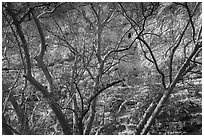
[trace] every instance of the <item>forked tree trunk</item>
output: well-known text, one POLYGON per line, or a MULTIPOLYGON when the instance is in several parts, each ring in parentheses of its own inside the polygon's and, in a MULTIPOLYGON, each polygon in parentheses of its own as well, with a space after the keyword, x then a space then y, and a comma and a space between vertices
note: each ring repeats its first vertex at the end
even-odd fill
POLYGON ((137 127, 136 132, 135 134, 138 135, 141 133, 145 125, 155 109, 157 105, 163 94, 159 94, 156 100, 151 103, 147 109, 145 113, 139 123, 137 127))
POLYGON ((156 107, 156 104, 152 102, 146 111, 139 123, 137 127, 136 132, 135 134, 138 135, 140 134, 145 125, 152 113, 156 107))
MULTIPOLYGON (((181 67, 178 72, 174 79, 167 89, 165 90, 163 95, 153 112, 148 120, 146 125, 144 127, 141 133, 143 135, 147 134, 148 133, 150 128, 160 111, 163 106, 168 99, 170 94, 171 94, 177 83, 183 76, 184 75, 188 72, 185 71, 187 71, 190 64, 191 59, 194 57, 199 49, 200 47, 201 49, 201 45, 200 43, 196 43, 195 47, 193 51, 186 61, 185 62, 181 67)), ((153 105, 152 108, 154 107, 153 105)))
POLYGON ((146 135, 149 131, 151 126, 154 122, 161 109, 165 103, 168 99, 169 95, 170 95, 171 91, 167 90, 165 90, 165 92, 159 102, 156 106, 156 107, 153 112, 148 121, 147 122, 147 123, 144 127, 141 133, 142 135, 146 135))

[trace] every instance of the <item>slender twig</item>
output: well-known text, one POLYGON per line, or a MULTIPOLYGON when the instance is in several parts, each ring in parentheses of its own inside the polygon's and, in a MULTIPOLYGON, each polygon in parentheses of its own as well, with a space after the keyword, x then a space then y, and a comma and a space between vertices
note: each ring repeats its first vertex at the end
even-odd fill
POLYGON ((64 3, 59 3, 59 5, 58 5, 51 10, 49 11, 50 10, 42 12, 41 14, 36 17, 39 18, 46 14, 50 14, 55 12, 62 4, 66 4, 64 3))
POLYGON ((20 77, 21 71, 22 70, 20 70, 17 75, 17 77, 13 85, 8 89, 2 92, 8 92, 8 94, 4 101, 3 102, 3 108, 2 112, 4 113, 4 112, 6 108, 7 101, 9 100, 11 93, 12 95, 12 91, 15 87, 16 89, 16 85, 20 77))
POLYGON ((4 12, 3 13, 3 14, 9 25, 13 33, 17 43, 19 49, 20 55, 24 68, 24 73, 26 73, 26 69, 23 55, 21 48, 21 45, 19 39, 18 41, 18 37, 15 32, 14 29, 8 19, 4 12))

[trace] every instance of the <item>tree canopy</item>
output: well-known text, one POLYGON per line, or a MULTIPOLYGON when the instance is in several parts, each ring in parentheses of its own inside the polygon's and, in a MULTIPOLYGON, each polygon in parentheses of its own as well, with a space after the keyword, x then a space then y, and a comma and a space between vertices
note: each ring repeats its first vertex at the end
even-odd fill
POLYGON ((198 2, 118 2, 8 2, 2 4, 2 101, 2 134, 39 135, 106 135, 121 134, 125 135, 166 134, 202 134, 202 89, 202 69, 202 3, 198 2))

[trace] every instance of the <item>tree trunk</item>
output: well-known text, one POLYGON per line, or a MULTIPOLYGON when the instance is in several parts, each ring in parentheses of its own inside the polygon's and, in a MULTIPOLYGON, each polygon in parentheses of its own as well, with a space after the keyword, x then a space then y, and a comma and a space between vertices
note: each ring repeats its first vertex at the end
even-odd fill
POLYGON ((90 115, 87 121, 86 128, 84 132, 85 135, 89 135, 90 134, 93 123, 95 116, 96 111, 95 108, 96 108, 97 96, 92 102, 90 113, 90 115))
POLYGON ((153 112, 147 123, 142 131, 142 133, 140 134, 144 135, 148 133, 151 126, 154 122, 154 121, 159 113, 161 109, 169 97, 169 96, 175 87, 178 81, 182 78, 185 73, 186 75, 186 70, 188 69, 190 62, 194 55, 196 55, 196 54, 200 47, 201 49, 201 45, 200 43, 196 43, 196 44, 193 51, 186 61, 185 62, 181 67, 178 72, 174 79, 167 89, 165 90, 163 95, 153 112))
POLYGON ((142 118, 139 123, 137 127, 137 130, 135 134, 138 135, 140 134, 148 120, 155 109, 157 105, 156 105, 159 101, 161 98, 163 94, 160 93, 155 101, 154 101, 150 104, 142 118))
POLYGON ((139 123, 137 127, 136 132, 136 133, 134 134, 139 135, 147 122, 152 113, 156 107, 156 104, 152 102, 146 111, 139 123))
POLYGON ((13 92, 11 92, 9 99, 9 100, 14 108, 15 111, 18 117, 18 121, 20 122, 21 126, 21 132, 23 133, 20 133, 26 135, 31 134, 31 132, 28 122, 28 120, 25 107, 27 106, 24 106, 24 109, 20 107, 16 100, 16 99, 13 94, 13 92))
POLYGON ((51 108, 55 114, 62 128, 64 134, 67 135, 72 135, 72 131, 70 125, 69 126, 68 121, 63 113, 60 108, 59 104, 55 101, 46 88, 46 87, 43 86, 31 76, 25 76, 27 80, 39 90, 48 101, 49 104, 51 108))
POLYGON ((78 125, 79 135, 83 135, 84 127, 83 120, 84 119, 80 117, 78 120, 78 124, 77 122, 78 125))
MULTIPOLYGON (((78 115, 77 114, 73 112, 73 135, 77 135, 78 133, 78 115)), ((76 97, 76 96, 75 92, 73 96, 72 109, 76 111, 74 112, 76 112, 80 111, 78 109, 76 97)))
POLYGON ((159 102, 156 106, 156 107, 153 112, 148 121, 147 122, 147 123, 143 129, 141 133, 141 135, 146 135, 148 133, 151 126, 154 122, 162 107, 165 103, 169 96, 171 92, 170 90, 165 90, 163 95, 159 102))

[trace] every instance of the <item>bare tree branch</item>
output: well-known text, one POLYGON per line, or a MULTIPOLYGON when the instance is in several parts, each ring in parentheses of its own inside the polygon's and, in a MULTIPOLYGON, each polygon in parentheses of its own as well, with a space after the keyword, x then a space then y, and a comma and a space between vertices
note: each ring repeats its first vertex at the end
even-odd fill
POLYGON ((92 96, 89 98, 88 102, 88 106, 86 110, 84 112, 82 116, 85 116, 87 112, 88 112, 92 101, 100 94, 105 90, 125 80, 123 79, 121 80, 119 80, 106 85, 107 86, 105 86, 97 91, 97 93, 96 93, 92 96))
POLYGON ((46 50, 46 46, 44 33, 39 21, 36 17, 34 11, 32 11, 32 15, 36 25, 37 26, 41 41, 40 51, 39 53, 35 58, 35 59, 38 63, 38 65, 42 70, 45 76, 46 77, 49 84, 50 91, 48 92, 52 92, 54 87, 52 78, 50 74, 43 61, 43 58, 46 50))
POLYGON ((14 25, 16 26, 17 32, 21 40, 23 49, 24 49, 26 61, 26 65, 27 75, 31 75, 31 65, 29 51, 27 42, 21 27, 20 23, 17 19, 17 17, 16 17, 14 12, 13 12, 11 8, 12 6, 12 4, 11 3, 7 3, 7 7, 6 9, 10 16, 12 17, 14 25))
POLYGON ((162 84, 165 89, 166 87, 165 80, 165 76, 161 69, 159 68, 157 62, 153 53, 150 47, 147 42, 140 37, 137 38, 142 42, 144 43, 142 44, 146 44, 145 45, 149 51, 149 52, 151 56, 155 66, 159 74, 161 75, 162 79, 162 84))

